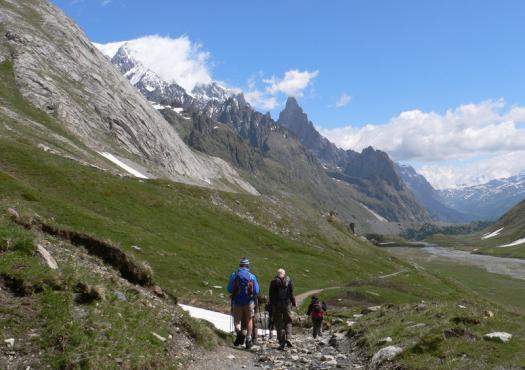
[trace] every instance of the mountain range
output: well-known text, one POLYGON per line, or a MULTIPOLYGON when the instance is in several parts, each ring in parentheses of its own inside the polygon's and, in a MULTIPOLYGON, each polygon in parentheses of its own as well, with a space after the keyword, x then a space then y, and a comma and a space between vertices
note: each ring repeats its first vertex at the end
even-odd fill
POLYGON ((439 194, 442 200, 446 205, 459 211, 473 215, 478 219, 485 220, 496 220, 522 200, 525 199, 525 174, 520 174, 508 178, 496 179, 480 185, 462 187, 454 189, 439 190, 439 194))
MULTIPOLYGON (((352 221, 356 221, 356 202, 366 211, 371 210, 381 217, 381 221, 375 215, 370 221, 376 223, 386 220, 394 222, 412 222, 430 217, 424 208, 420 206, 394 170, 394 164, 385 153, 369 148, 360 153, 340 149, 317 132, 294 98, 290 97, 277 122, 270 115, 258 112, 247 103, 242 94, 237 94, 215 82, 205 85, 198 85, 189 93, 176 83, 163 80, 134 56, 133 44, 123 43, 119 48, 106 54, 119 71, 151 102, 162 112, 167 120, 172 123, 186 143, 195 149, 222 158, 244 173, 247 179, 264 177, 266 181, 253 184, 260 191, 268 194, 277 189, 289 194, 304 189, 301 193, 323 204, 331 204, 330 208, 336 208, 352 221)), ((99 45, 100 50, 108 51, 99 45)))

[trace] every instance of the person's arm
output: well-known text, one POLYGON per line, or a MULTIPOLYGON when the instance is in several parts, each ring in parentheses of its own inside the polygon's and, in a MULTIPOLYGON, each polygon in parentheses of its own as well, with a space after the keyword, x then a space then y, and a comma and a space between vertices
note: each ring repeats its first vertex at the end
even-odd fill
POLYGON ((230 294, 233 293, 233 283, 235 279, 235 271, 231 276, 228 284, 227 289, 230 294))
POLYGON ((312 314, 313 308, 313 304, 311 303, 308 307, 307 314, 308 316, 312 314))
POLYGON ((294 294, 294 289, 292 280, 290 279, 289 285, 289 289, 290 299, 293 307, 297 307, 296 302, 296 300, 294 294))
POLYGON ((256 276, 252 274, 253 281, 254 287, 254 296, 258 296, 260 292, 260 289, 256 276))
POLYGON ((327 306, 325 302, 323 300, 322 305, 322 309, 325 311, 327 311, 327 306))

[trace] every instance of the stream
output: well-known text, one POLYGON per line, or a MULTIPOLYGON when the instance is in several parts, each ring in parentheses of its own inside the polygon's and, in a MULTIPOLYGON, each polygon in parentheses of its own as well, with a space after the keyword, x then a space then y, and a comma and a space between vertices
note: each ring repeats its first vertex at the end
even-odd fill
POLYGON ((525 259, 498 257, 476 254, 465 251, 448 248, 433 245, 429 245, 421 249, 430 255, 430 259, 434 256, 442 257, 454 260, 464 264, 468 264, 483 268, 487 271, 492 273, 506 275, 516 279, 525 280, 525 259))

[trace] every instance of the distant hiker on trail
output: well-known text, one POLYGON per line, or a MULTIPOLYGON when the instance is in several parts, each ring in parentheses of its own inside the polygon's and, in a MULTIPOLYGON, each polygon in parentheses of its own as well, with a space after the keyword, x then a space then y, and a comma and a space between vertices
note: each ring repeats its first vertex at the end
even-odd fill
POLYGON ((259 293, 259 286, 255 275, 250 272, 249 267, 250 261, 244 256, 239 263, 239 269, 231 274, 227 289, 231 295, 232 313, 234 320, 234 327, 236 332, 235 347, 245 343, 246 349, 250 349, 252 345, 253 321, 255 314, 255 298, 259 293), (241 331, 241 321, 246 322, 246 332, 241 331))
POLYGON ((276 329, 279 342, 279 350, 283 350, 287 344, 290 348, 292 345, 289 340, 291 337, 292 322, 291 313, 292 306, 296 308, 296 303, 293 291, 293 284, 290 278, 286 274, 285 269, 278 269, 276 277, 270 282, 269 298, 272 315, 276 329))
POLYGON ((323 323, 324 315, 327 310, 327 306, 324 301, 320 301, 318 297, 312 296, 310 304, 307 311, 307 315, 311 317, 312 321, 313 329, 313 336, 314 340, 318 336, 322 336, 322 327, 323 323))
POLYGON ((355 223, 351 222, 349 225, 349 229, 352 234, 355 235, 355 223))

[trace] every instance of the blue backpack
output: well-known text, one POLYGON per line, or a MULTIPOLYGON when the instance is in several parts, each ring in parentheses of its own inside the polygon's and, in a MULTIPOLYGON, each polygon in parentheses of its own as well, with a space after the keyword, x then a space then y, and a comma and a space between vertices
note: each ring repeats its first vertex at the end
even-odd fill
POLYGON ((248 270, 238 270, 236 273, 234 282, 233 283, 233 289, 232 298, 241 297, 252 297, 254 292, 254 285, 253 280, 251 274, 248 270))

